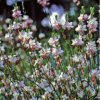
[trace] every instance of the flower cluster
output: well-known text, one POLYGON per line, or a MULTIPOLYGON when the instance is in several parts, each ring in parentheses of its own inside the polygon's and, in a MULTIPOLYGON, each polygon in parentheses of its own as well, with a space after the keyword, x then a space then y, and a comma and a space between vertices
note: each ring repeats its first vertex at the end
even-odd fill
POLYGON ((41 24, 45 27, 48 27, 46 26, 53 28, 57 30, 64 29, 64 30, 67 29, 69 30, 73 28, 74 26, 72 22, 68 22, 68 19, 66 18, 67 14, 65 11, 65 10, 62 6, 52 5, 48 10, 49 16, 48 16, 42 20, 41 24))
MULTIPOLYGON (((76 32, 78 32, 83 35, 84 33, 85 35, 85 31, 86 33, 89 29, 89 33, 93 33, 97 31, 98 24, 97 19, 98 18, 94 18, 90 13, 90 15, 84 14, 80 14, 80 17, 79 15, 78 19, 80 23, 78 26, 77 28, 76 26, 76 32)), ((84 9, 84 8, 83 7, 83 9, 84 9)))
MULTIPOLYGON (((10 100, 38 100, 36 99, 43 100, 89 100, 98 98, 99 94, 99 81, 100 81, 99 77, 100 73, 98 61, 99 60, 98 56, 99 56, 98 52, 99 50, 98 46, 100 43, 100 38, 95 42, 95 36, 94 32, 98 31, 97 28, 98 22, 93 16, 93 10, 89 16, 86 14, 81 14, 78 18, 79 23, 78 27, 74 28, 73 22, 69 22, 66 18, 66 14, 64 10, 60 5, 59 7, 52 5, 49 10, 48 17, 45 18, 49 21, 48 25, 45 21, 40 22, 45 26, 50 26, 52 30, 51 34, 49 38, 43 38, 46 36, 42 32, 39 36, 40 39, 36 38, 34 34, 36 33, 36 25, 33 24, 33 20, 26 15, 22 15, 17 7, 13 12, 13 19, 6 20, 6 25, 4 30, 0 40, 0 99, 5 100, 5 99, 10 100), (68 33, 70 29, 73 34, 69 34, 69 37, 66 39, 62 36, 64 31, 68 33), (80 33, 75 35, 75 32, 80 33)), ((43 7, 48 5, 48 0, 39 1, 39 3, 43 5, 43 7)))

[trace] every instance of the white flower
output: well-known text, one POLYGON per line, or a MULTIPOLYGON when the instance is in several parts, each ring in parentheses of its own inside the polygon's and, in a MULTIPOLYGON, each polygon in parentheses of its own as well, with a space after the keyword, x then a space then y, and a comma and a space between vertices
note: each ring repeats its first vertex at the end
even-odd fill
POLYGON ((95 69, 91 71, 92 76, 95 75, 96 75, 96 78, 99 79, 100 75, 100 70, 95 69))
POLYGON ((10 41, 14 38, 13 37, 11 33, 7 33, 6 35, 5 33, 5 39, 6 41, 10 41))
POLYGON ((20 32, 19 35, 19 39, 21 39, 23 41, 30 40, 28 39, 32 38, 32 36, 33 32, 20 32))
POLYGON ((95 41, 90 41, 90 43, 89 41, 87 45, 86 43, 86 50, 89 52, 96 52, 96 46, 95 41))
POLYGON ((73 74, 73 69, 70 65, 66 68, 68 68, 68 72, 71 74, 73 74))
POLYGON ((50 22, 52 26, 53 28, 57 22, 58 17, 59 19, 59 14, 55 13, 54 12, 51 16, 50 14, 50 22))
POLYGON ((68 29, 69 30, 73 28, 74 27, 72 22, 65 22, 63 26, 61 27, 64 29, 68 29))
POLYGON ((59 44, 59 39, 56 37, 52 37, 54 38, 50 38, 48 42, 49 44, 50 45, 54 47, 59 44))
POLYGON ((76 94, 81 98, 83 98, 84 94, 84 92, 82 91, 80 91, 76 94))
POLYGON ((83 60, 83 56, 81 55, 75 55, 77 54, 73 55, 72 60, 75 62, 79 62, 83 60))
POLYGON ((13 22, 12 29, 17 30, 15 29, 20 29, 21 28, 21 24, 19 23, 13 22))
POLYGON ((25 91, 29 91, 30 89, 30 87, 28 86, 26 86, 24 87, 25 91))
POLYGON ((31 28, 32 31, 37 31, 36 25, 32 25, 31 28))
MULTIPOLYGON (((58 20, 58 21, 62 26, 66 24, 66 13, 61 14, 63 15, 59 15, 61 16, 58 20)), ((67 23, 69 25, 72 23, 67 23)), ((67 25, 67 27, 68 27, 68 26, 67 25)))
POLYGON ((23 22, 21 25, 22 28, 24 29, 28 28, 27 22, 23 22))
POLYGON ((75 3, 79 0, 73 0, 74 4, 75 3))
POLYGON ((99 43, 100 45, 100 38, 98 38, 97 43, 99 43))
POLYGON ((76 39, 72 40, 72 45, 77 46, 81 46, 85 43, 84 42, 80 36, 79 39, 76 39))
POLYGON ((64 51, 60 48, 56 49, 58 48, 52 48, 52 54, 55 56, 62 55, 64 51))
POLYGON ((98 19, 95 18, 93 18, 88 21, 86 22, 88 23, 87 27, 89 27, 90 32, 94 32, 97 31, 98 23, 96 20, 98 19))
POLYGON ((45 37, 45 34, 43 33, 39 33, 39 36, 37 36, 41 39, 45 37))
POLYGON ((29 18, 29 19, 26 20, 27 25, 31 27, 32 27, 33 21, 33 20, 29 18))
POLYGON ((52 27, 56 29, 59 29, 60 25, 62 28, 63 24, 64 26, 66 22, 66 13, 65 13, 63 8, 61 7, 63 6, 60 6, 52 5, 50 9, 50 22, 52 27))
POLYGON ((29 16, 27 15, 23 15, 23 18, 21 19, 25 20, 29 19, 29 16))
POLYGON ((41 49, 41 43, 38 42, 34 40, 30 39, 29 42, 29 48, 31 48, 33 50, 37 50, 41 49))
POLYGON ((76 55, 74 55, 72 59, 74 60, 72 61, 79 62, 79 57, 76 55))
POLYGON ((61 15, 57 14, 58 13, 54 13, 50 16, 50 20, 52 27, 56 28, 55 29, 59 28, 60 25, 61 27, 65 25, 66 21, 66 13, 65 13, 61 15))
POLYGON ((13 63, 17 63, 15 62, 19 61, 20 58, 15 55, 12 57, 13 56, 8 56, 10 62, 13 63))
POLYGON ((5 46, 3 45, 1 46, 0 47, 0 52, 5 52, 5 46))
POLYGON ((12 17, 17 18, 21 16, 22 15, 20 9, 19 11, 18 7, 15 7, 13 10, 13 12, 12 17))
POLYGON ((50 48, 46 49, 42 48, 39 52, 42 57, 45 58, 49 57, 50 52, 50 48))
POLYGON ((10 24, 11 20, 12 19, 8 18, 4 21, 8 24, 10 24))
POLYGON ((83 85, 85 88, 88 84, 87 83, 87 81, 83 81, 83 85))
POLYGON ((86 13, 85 15, 81 14, 80 15, 78 18, 79 21, 84 21, 88 20, 88 15, 86 13))
POLYGON ((76 27, 75 31, 80 33, 84 33, 86 30, 87 32, 86 25, 78 25, 78 27, 76 27))

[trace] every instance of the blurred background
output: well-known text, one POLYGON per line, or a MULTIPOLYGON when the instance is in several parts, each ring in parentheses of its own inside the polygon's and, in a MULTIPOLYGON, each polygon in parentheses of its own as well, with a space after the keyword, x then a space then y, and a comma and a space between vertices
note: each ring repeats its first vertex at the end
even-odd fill
MULTIPOLYGON (((39 0, 0 0, 0 25, 1 25, 6 22, 4 21, 8 18, 11 18, 12 20, 12 11, 14 7, 14 6, 16 3, 17 1, 17 6, 18 4, 20 11, 21 9, 22 14, 26 14, 25 15, 27 14, 33 21, 37 23, 36 26, 37 24, 37 34, 36 34, 38 37, 38 33, 41 31, 47 35, 49 34, 46 34, 47 32, 48 31, 49 32, 50 29, 46 27, 44 27, 41 25, 41 21, 47 16, 47 13, 44 13, 43 9, 41 8, 43 8, 37 1, 39 0), (46 32, 45 30, 46 30, 47 30, 46 32)), ((50 3, 50 5, 48 5, 48 9, 49 8, 53 5, 62 6, 62 9, 63 7, 65 11, 68 12, 70 19, 70 21, 75 22, 73 21, 77 21, 77 19, 80 13, 81 6, 85 6, 86 10, 86 12, 88 15, 90 11, 90 7, 95 7, 95 14, 94 16, 99 19, 99 11, 100 13, 99 6, 99 0, 48 0, 50 3)), ((98 38, 99 33, 97 36, 98 38)))
MULTIPOLYGON (((0 18, 11 18, 13 8, 16 1, 17 1, 17 4, 22 12, 23 14, 23 9, 22 11, 23 5, 25 9, 24 9, 26 13, 27 14, 33 19, 38 20, 38 21, 42 19, 42 18, 46 16, 42 11, 41 8, 42 10, 42 6, 37 3, 37 0, 0 0, 0 18)), ((49 7, 53 4, 60 5, 62 6, 68 11, 77 9, 78 10, 80 9, 81 5, 83 5, 87 7, 87 11, 90 5, 91 6, 95 6, 98 10, 99 0, 50 0, 50 4, 49 7), (75 3, 76 1, 76 5, 75 3)))

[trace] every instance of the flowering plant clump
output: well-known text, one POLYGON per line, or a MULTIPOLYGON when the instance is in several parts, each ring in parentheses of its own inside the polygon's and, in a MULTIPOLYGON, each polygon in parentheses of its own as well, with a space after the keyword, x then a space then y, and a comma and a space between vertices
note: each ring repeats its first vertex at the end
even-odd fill
MULTIPOLYGON (((73 22, 69 21, 68 15, 60 5, 59 7, 61 11, 57 10, 57 6, 53 5, 48 10, 48 16, 42 20, 41 25, 51 28, 51 36, 43 41, 37 39, 34 35, 37 29, 35 24, 33 20, 26 15, 22 15, 18 7, 15 7, 12 15, 13 19, 6 20, 7 25, 5 29, 1 28, 0 41, 1 46, 0 47, 0 100, 38 100, 36 99, 43 100, 93 100, 98 99, 99 95, 99 81, 100 81, 99 77, 100 73, 99 66, 99 53, 98 53, 100 49, 98 45, 100 45, 100 38, 97 40, 95 40, 95 35, 98 31, 98 22, 94 15, 94 9, 92 6, 90 9, 90 15, 86 14, 85 7, 82 6, 81 13, 78 19, 78 24, 76 27, 73 22), (68 31, 69 36, 66 40, 64 32, 68 31), (70 34, 72 31, 78 34, 70 34), (73 35, 73 38, 70 37, 73 35)), ((42 5, 44 10, 44 7, 49 5, 49 0, 38 0, 38 3, 42 5)), ((45 37, 43 33, 41 33, 40 38, 45 37)))

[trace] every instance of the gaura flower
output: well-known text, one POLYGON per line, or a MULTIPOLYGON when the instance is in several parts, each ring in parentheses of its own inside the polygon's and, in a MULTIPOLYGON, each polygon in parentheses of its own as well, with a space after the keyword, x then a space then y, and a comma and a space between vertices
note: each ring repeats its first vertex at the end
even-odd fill
POLYGON ((69 30, 73 28, 74 27, 72 22, 66 22, 63 26, 62 25, 63 29, 68 29, 69 30))
POLYGON ((49 45, 50 45, 54 47, 58 45, 59 43, 59 39, 57 37, 53 37, 48 40, 49 45))
POLYGON ((42 48, 39 52, 42 57, 44 58, 48 58, 50 54, 50 49, 51 48, 47 49, 42 48))
POLYGON ((80 46, 84 45, 84 42, 81 37, 78 39, 76 39, 72 40, 72 45, 75 46, 80 46))
POLYGON ((58 56, 63 54, 64 51, 60 48, 52 48, 52 53, 54 56, 58 56))
POLYGON ((78 20, 83 22, 88 20, 88 15, 87 14, 83 15, 85 14, 80 14, 80 17, 79 15, 78 20))
POLYGON ((40 50, 41 48, 41 43, 38 42, 34 40, 30 39, 29 42, 29 48, 31 48, 33 50, 40 50))
POLYGON ((76 27, 75 31, 80 33, 84 33, 86 30, 87 32, 86 25, 78 25, 78 27, 76 27))
POLYGON ((88 23, 87 27, 88 27, 90 32, 96 32, 97 31, 98 23, 96 20, 98 19, 95 18, 93 18, 88 21, 86 22, 88 23))
POLYGON ((91 41, 87 43, 86 46, 86 51, 91 52, 96 52, 96 46, 95 41, 91 41))
POLYGON ((98 38, 97 43, 100 44, 100 38, 98 38))
POLYGON ((43 33, 39 33, 39 36, 37 36, 41 39, 45 37, 45 34, 43 33))
POLYGON ((12 17, 17 18, 21 16, 22 15, 20 9, 19 11, 18 7, 15 7, 13 10, 13 12, 12 17))

